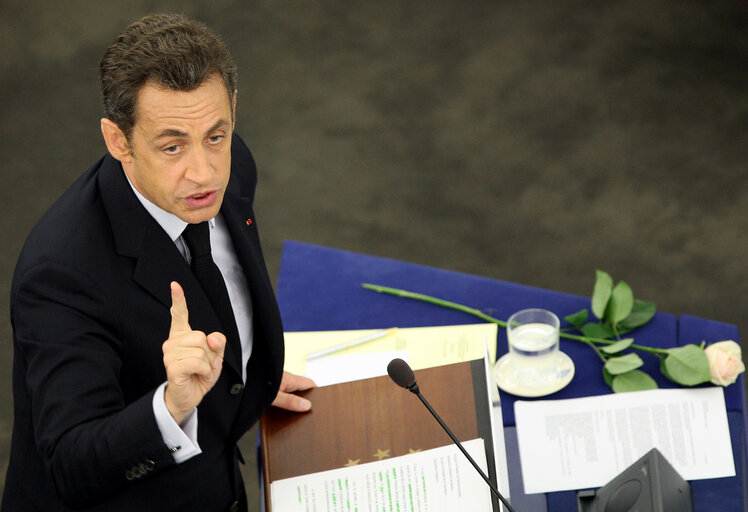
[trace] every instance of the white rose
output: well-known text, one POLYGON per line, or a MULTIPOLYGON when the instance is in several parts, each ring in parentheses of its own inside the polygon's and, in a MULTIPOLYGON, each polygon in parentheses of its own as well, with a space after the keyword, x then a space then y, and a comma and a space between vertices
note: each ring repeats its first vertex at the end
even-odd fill
POLYGON ((730 340, 713 343, 705 348, 705 352, 707 356, 709 363, 711 375, 711 382, 716 385, 726 386, 735 382, 739 374, 745 372, 745 366, 741 358, 741 346, 734 341, 730 340))

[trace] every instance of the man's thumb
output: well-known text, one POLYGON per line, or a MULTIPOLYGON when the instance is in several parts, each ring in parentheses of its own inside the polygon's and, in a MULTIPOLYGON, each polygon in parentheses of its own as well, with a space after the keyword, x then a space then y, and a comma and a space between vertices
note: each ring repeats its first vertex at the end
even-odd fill
POLYGON ((222 361, 225 353, 226 339, 225 335, 219 332, 214 332, 209 334, 206 339, 209 347, 222 361))

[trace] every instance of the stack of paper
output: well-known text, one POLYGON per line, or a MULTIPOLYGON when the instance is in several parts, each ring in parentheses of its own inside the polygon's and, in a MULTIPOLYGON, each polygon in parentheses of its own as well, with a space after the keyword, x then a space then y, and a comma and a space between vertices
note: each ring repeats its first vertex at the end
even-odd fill
MULTIPOLYGON (((490 493, 485 483, 455 445, 451 445, 422 452, 360 465, 275 481, 271 483, 272 508, 273 512, 336 512, 341 511, 375 512, 395 510, 414 512, 451 512, 462 510, 480 512, 492 510, 490 493)), ((465 448, 482 468, 486 472, 486 461, 483 440, 477 439, 463 443, 465 448)))

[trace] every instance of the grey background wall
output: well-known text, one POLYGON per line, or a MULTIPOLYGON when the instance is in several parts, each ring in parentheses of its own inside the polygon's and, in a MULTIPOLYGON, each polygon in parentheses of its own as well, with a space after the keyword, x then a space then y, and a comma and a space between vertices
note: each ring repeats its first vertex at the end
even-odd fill
POLYGON ((150 12, 178 10, 206 22, 226 38, 240 69, 238 129, 253 149, 261 173, 256 208, 271 274, 276 276, 283 239, 294 239, 589 296, 597 267, 630 284, 638 297, 656 302, 661 312, 694 314, 736 324, 748 333, 746 313, 748 242, 748 6, 743 0, 632 0, 615 2, 446 0, 428 2, 291 0, 281 2, 213 1, 50 2, 5 0, 0 5, 0 208, 0 311, 0 478, 5 474, 11 428, 11 334, 8 311, 10 281, 17 254, 31 226, 67 185, 105 151, 98 129, 100 109, 96 66, 106 46, 131 21, 150 12))

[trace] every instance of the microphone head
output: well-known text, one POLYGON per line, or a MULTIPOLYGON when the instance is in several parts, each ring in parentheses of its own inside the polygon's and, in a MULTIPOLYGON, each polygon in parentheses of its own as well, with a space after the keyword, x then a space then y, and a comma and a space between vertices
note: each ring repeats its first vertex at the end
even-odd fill
POLYGON ((394 359, 388 364, 387 371, 390 377, 397 385, 406 389, 417 394, 418 388, 415 376, 413 371, 407 362, 399 358, 394 359))

